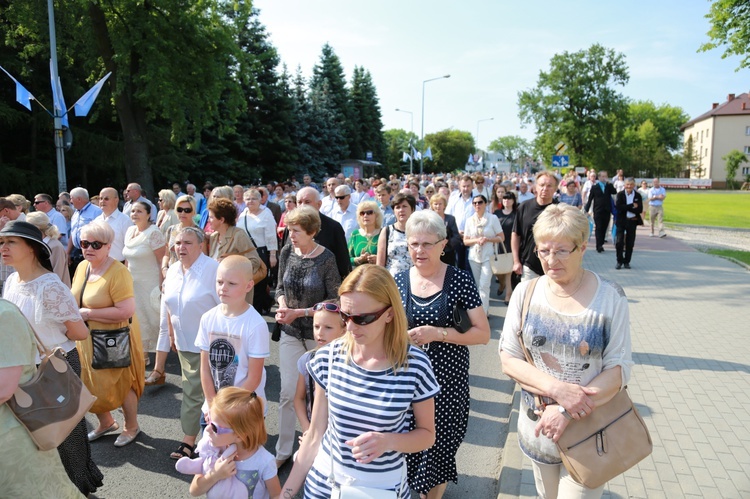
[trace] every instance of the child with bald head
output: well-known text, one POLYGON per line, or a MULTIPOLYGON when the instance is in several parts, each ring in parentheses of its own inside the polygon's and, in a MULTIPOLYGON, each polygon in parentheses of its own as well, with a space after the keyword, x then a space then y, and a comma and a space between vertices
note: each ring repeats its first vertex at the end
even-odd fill
POLYGON ((265 391, 266 375, 264 367, 264 359, 270 356, 269 335, 267 324, 260 314, 245 299, 246 295, 253 287, 253 269, 251 261, 244 256, 232 255, 224 258, 219 265, 216 278, 216 290, 221 303, 202 316, 195 344, 201 349, 201 382, 205 398, 205 402, 202 409, 205 419, 209 422, 209 410, 218 391, 225 386, 236 386, 255 393, 265 400, 265 391))

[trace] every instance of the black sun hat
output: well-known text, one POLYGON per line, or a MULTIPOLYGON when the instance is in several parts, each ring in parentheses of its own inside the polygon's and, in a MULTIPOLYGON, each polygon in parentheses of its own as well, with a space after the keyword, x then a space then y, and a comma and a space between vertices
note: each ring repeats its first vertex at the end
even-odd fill
POLYGON ((44 237, 40 229, 28 222, 15 220, 7 222, 5 226, 0 231, 0 237, 20 237, 36 243, 41 246, 48 257, 52 254, 47 244, 43 240, 44 237))

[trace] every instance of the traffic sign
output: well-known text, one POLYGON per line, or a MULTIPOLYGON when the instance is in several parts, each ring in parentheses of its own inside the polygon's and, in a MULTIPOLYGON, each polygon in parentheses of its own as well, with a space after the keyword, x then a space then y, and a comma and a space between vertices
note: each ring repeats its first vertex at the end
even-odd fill
POLYGON ((555 155, 560 155, 564 154, 567 150, 567 146, 564 142, 560 141, 555 146, 555 155))
POLYGON ((555 167, 565 167, 569 166, 569 156, 565 155, 554 155, 552 158, 552 166, 555 167))

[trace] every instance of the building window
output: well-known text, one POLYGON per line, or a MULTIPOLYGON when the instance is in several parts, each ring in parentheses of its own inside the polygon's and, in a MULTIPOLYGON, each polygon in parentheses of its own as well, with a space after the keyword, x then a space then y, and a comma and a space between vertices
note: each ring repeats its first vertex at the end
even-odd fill
POLYGON ((749 175, 750 173, 750 167, 743 167, 742 170, 742 175, 749 175))
POLYGON ((708 148, 706 148, 704 152, 704 157, 707 157, 708 155, 708 148))
POLYGON ((750 154, 750 146, 745 146, 744 149, 744 153, 746 154, 750 154))
POLYGON ((750 136, 750 126, 746 126, 746 133, 745 131, 746 136, 750 136))
POLYGON ((706 130, 706 138, 710 137, 709 136, 710 130, 706 130))

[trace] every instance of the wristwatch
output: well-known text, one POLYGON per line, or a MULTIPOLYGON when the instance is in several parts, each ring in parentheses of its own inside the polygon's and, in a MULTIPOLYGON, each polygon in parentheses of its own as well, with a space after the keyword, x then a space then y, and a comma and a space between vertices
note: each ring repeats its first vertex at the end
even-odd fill
POLYGON ((569 412, 561 405, 558 405, 558 410, 567 420, 571 420, 573 419, 569 412))
POLYGON ((442 336, 442 340, 444 343, 447 339, 447 335, 448 335, 447 329, 443 328, 441 331, 442 336))

